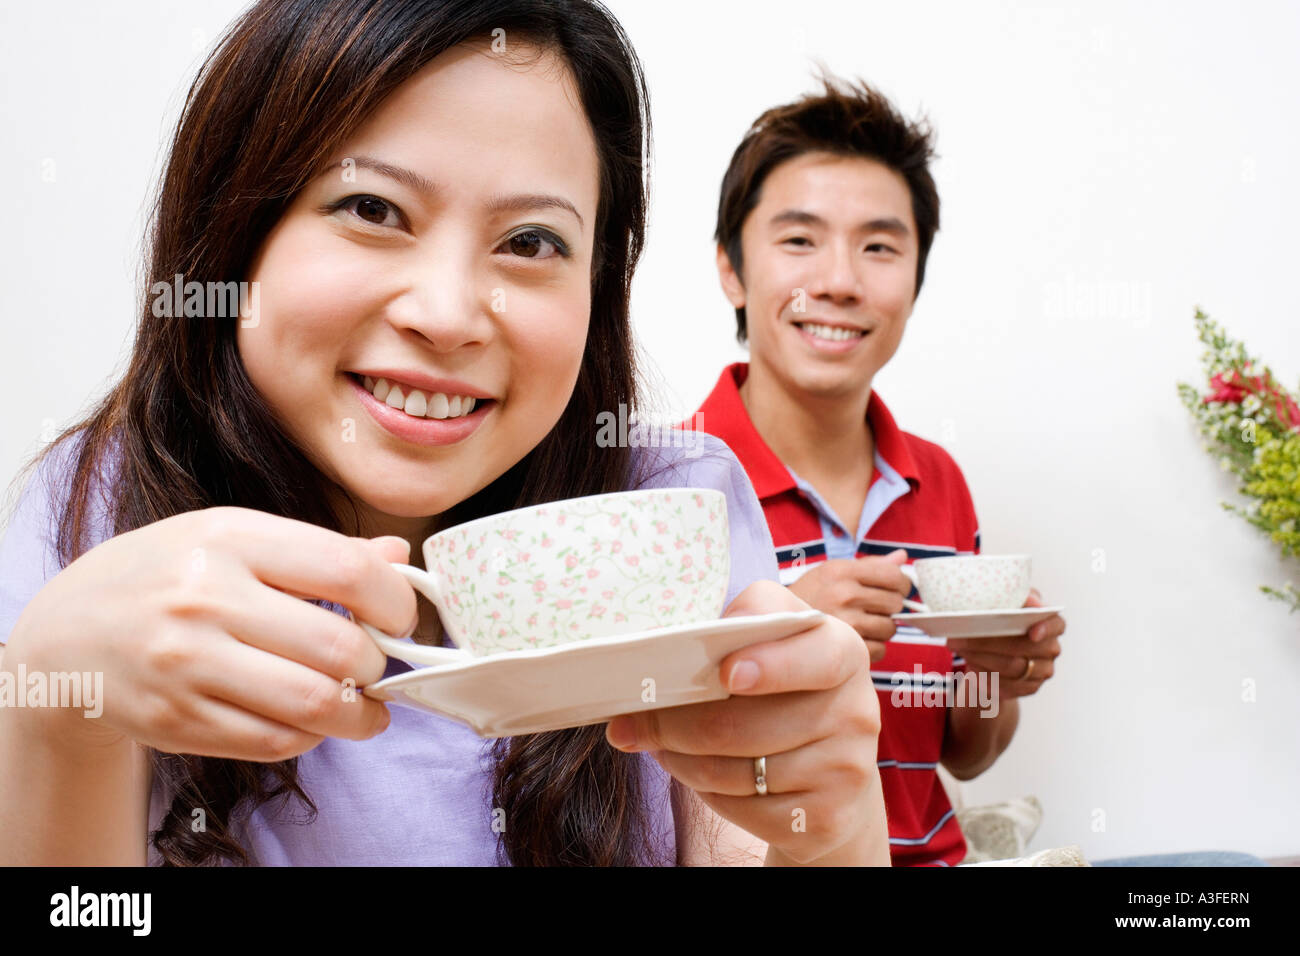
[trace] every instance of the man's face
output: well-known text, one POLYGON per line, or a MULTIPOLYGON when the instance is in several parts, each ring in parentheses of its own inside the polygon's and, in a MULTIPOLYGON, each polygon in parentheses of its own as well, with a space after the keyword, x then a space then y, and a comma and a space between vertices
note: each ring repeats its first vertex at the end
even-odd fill
POLYGON ((752 367, 761 366, 788 394, 830 399, 866 396, 876 372, 888 362, 898 347, 913 304, 919 247, 908 186, 902 175, 873 160, 816 152, 804 154, 776 167, 762 183, 760 201, 741 227, 743 283, 720 248, 718 254, 720 278, 733 307, 745 307, 752 367))

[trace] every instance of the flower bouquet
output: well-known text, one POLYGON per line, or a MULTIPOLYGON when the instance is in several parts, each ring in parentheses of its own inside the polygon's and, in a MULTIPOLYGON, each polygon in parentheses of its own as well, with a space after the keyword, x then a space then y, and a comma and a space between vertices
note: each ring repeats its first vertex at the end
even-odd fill
MULTIPOLYGON (((1196 419, 1201 434, 1207 439, 1206 450, 1217 456, 1223 469, 1234 472, 1241 481, 1239 491, 1252 500, 1243 507, 1223 502, 1223 508, 1237 514, 1269 535, 1280 547, 1283 557, 1300 558, 1300 408, 1294 395, 1279 384, 1269 369, 1247 354, 1242 343, 1230 339, 1219 324, 1197 308, 1195 320, 1200 339, 1207 347, 1201 358, 1210 384, 1206 393, 1188 384, 1178 383, 1179 396, 1196 419)), ((1300 591, 1289 581, 1280 588, 1260 587, 1264 593, 1289 605, 1293 612, 1300 608, 1300 591)))

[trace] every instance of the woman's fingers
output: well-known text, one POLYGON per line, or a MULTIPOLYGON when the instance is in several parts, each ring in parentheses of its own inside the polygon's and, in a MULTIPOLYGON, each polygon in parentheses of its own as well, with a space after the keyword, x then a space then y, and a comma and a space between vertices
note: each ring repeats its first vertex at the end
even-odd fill
POLYGON ((190 686, 199 693, 261 716, 270 721, 305 733, 358 740, 366 739, 386 729, 390 716, 385 705, 364 695, 354 682, 336 680, 295 661, 262 651, 236 640, 218 637, 206 642, 199 667, 197 654, 194 659, 196 666, 189 668, 184 660, 175 661, 175 677, 187 680, 190 686))
POLYGON ((753 756, 795 748, 848 729, 845 725, 851 718, 822 693, 805 692, 761 697, 740 697, 623 715, 612 722, 611 736, 619 748, 628 752, 665 750, 694 755, 753 756))
POLYGON ((153 739, 138 738, 141 742, 161 751, 260 762, 277 762, 305 753, 320 744, 325 737, 271 720, 220 700, 196 695, 166 702, 167 712, 156 706, 147 727, 153 739))
MULTIPOLYGON (((828 738, 789 751, 763 755, 767 795, 811 791, 834 784, 833 776, 842 775, 852 782, 862 775, 860 766, 845 754, 843 741, 828 738)), ((672 776, 695 791, 740 797, 757 795, 755 759, 747 756, 741 757, 686 754, 664 750, 652 752, 652 756, 672 776)))
POLYGON ((205 542, 220 543, 220 550, 235 550, 249 570, 264 584, 290 594, 333 601, 349 608, 357 618, 389 634, 402 634, 417 618, 416 594, 408 582, 364 540, 347 537, 312 524, 266 514, 248 509, 224 507, 204 510, 197 551, 203 552, 205 542))
POLYGON ((869 654, 859 633, 838 618, 829 615, 822 623, 808 630, 782 639, 760 643, 735 652, 722 660, 720 672, 723 683, 733 694, 766 695, 808 690, 822 690, 838 687, 859 671, 865 671, 869 665, 869 654))
POLYGON ((355 686, 363 687, 380 679, 386 668, 387 657, 358 623, 333 612, 252 581, 239 601, 230 601, 219 611, 219 626, 246 644, 305 665, 314 670, 340 681, 351 678, 355 686))

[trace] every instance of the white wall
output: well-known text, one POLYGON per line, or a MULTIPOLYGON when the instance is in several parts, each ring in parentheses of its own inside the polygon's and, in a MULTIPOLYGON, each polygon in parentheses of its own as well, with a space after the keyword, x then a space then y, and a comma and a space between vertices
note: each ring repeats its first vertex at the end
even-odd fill
MULTIPOLYGON (((875 383, 904 427, 946 445, 966 471, 989 551, 1032 551, 1037 585, 1069 620, 1057 677, 1025 705, 1018 739, 996 767, 966 787, 969 801, 1036 793, 1047 810, 1035 847, 1080 843, 1089 857, 1215 847, 1273 855, 1300 855, 1300 821, 1289 811, 1300 791, 1300 618, 1257 593, 1257 584, 1300 577, 1255 530, 1218 508, 1232 486, 1201 448, 1174 385, 1200 376, 1191 313, 1199 303, 1293 384, 1300 373, 1300 294, 1290 276, 1300 255, 1296 45, 1300 6, 1248 2, 1227 15, 1221 5, 1177 3, 1014 4, 834 2, 611 2, 648 70, 657 133, 651 240, 636 286, 636 319, 646 353, 658 359, 659 408, 685 417, 706 394, 723 364, 738 358, 731 312, 717 287, 710 239, 720 177, 741 134, 759 111, 811 89, 813 60, 880 86, 910 115, 923 108, 937 126, 943 223, 903 348, 875 383), (1257 701, 1242 701, 1243 680, 1255 681, 1257 701), (1104 550, 1105 572, 1093 571, 1095 551, 1104 550)), ((9 185, 7 228, 1 230, 6 375, 1 383, 0 478, 11 476, 47 422, 64 423, 101 391, 129 348, 143 201, 201 51, 243 6, 85 3, 6 8, 0 33, 0 171, 9 185), (55 182, 43 181, 44 159, 55 160, 55 182)))

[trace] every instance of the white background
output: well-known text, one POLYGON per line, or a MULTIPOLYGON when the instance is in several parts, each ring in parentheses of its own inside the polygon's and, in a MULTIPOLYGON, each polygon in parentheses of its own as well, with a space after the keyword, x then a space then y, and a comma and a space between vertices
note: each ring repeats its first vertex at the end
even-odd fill
MULTIPOLYGON (((1079 843, 1089 857, 1210 848, 1299 856, 1300 618, 1259 594, 1256 585, 1300 578, 1259 533, 1219 508, 1233 486, 1202 448, 1174 386, 1201 376, 1191 314, 1200 304, 1293 386, 1300 371, 1300 299, 1293 279, 1300 254, 1300 123, 1300 6, 1289 3, 1113 3, 611 2, 644 62, 651 90, 656 147, 650 244, 635 286, 635 316, 662 412, 685 418, 705 396, 725 363, 743 358, 713 266, 712 233, 721 175, 739 138, 759 111, 812 90, 815 62, 878 85, 910 116, 924 110, 937 128, 942 222, 901 351, 874 383, 904 428, 946 445, 963 468, 977 503, 986 553, 1031 551, 1037 587, 1069 620, 1057 676, 1025 704, 1017 739, 995 767, 965 787, 968 803, 1035 793, 1047 811, 1033 848, 1079 843)), ((1 237, 6 374, 1 382, 0 479, 13 475, 47 428, 70 421, 122 370, 130 347, 144 207, 185 91, 207 47, 243 3, 53 3, 6 6, 0 33, 0 175, 10 187, 1 237)))

